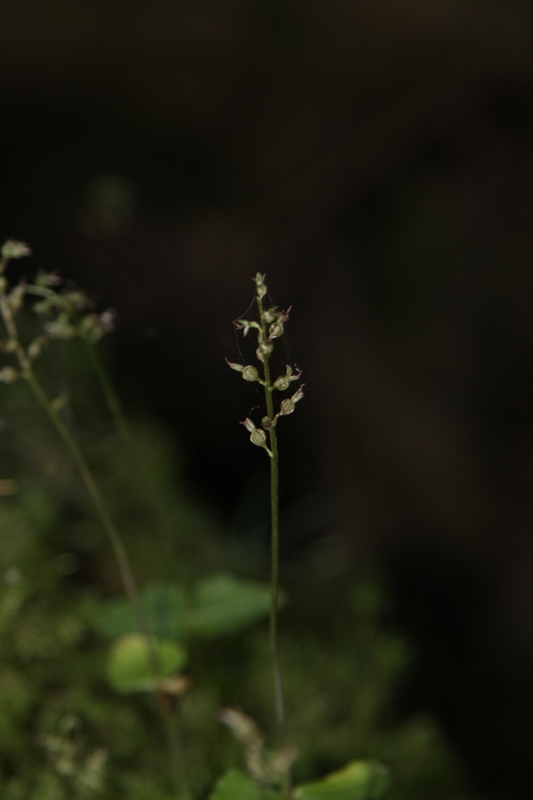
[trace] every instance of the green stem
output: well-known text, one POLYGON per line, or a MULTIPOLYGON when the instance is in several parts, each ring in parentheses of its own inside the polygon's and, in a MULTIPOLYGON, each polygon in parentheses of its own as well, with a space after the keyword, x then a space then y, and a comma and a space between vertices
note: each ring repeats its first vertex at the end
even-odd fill
POLYGON ((271 499, 271 597, 270 626, 271 644, 273 659, 273 669, 276 712, 279 727, 284 736, 286 721, 284 694, 282 676, 278 627, 279 575, 279 506, 278 479, 279 473, 277 439, 275 430, 270 430, 270 448, 272 452, 270 477, 271 499))
POLYGON ((64 423, 59 414, 53 406, 32 370, 26 370, 25 377, 38 402, 51 421, 60 437, 71 454, 73 458, 112 547, 123 584, 132 605, 140 632, 148 636, 147 626, 140 600, 139 594, 130 564, 119 533, 109 514, 104 500, 96 484, 85 459, 77 443, 64 423))
MULTIPOLYGON (((74 460, 96 511, 113 549, 122 581, 131 603, 136 619, 139 631, 147 637, 147 642, 151 642, 141 605, 138 591, 130 564, 119 533, 110 516, 103 498, 97 486, 87 463, 79 447, 34 373, 31 362, 20 341, 14 315, 4 288, 0 288, 0 312, 23 376, 27 381, 37 401, 52 423, 74 460)), ((158 673, 155 652, 150 644, 150 657, 155 677, 158 673)), ((3 262, 0 266, 4 270, 7 264, 3 262)))
MULTIPOLYGON (((280 652, 278 625, 279 571, 279 461, 277 439, 275 427, 271 427, 269 431, 269 440, 271 453, 270 464, 271 555, 271 598, 270 621, 270 634, 273 668, 274 690, 277 723, 281 733, 282 741, 285 737, 286 719, 280 652)), ((263 364, 264 368, 265 393, 267 416, 274 420, 273 389, 270 370, 269 356, 264 356, 263 364)), ((267 341, 267 328, 264 318, 262 299, 258 294, 257 299, 261 329, 261 337, 263 341, 267 341)))
MULTIPOLYGON (((26 369, 25 376, 37 400, 53 424, 56 430, 71 454, 81 475, 93 504, 111 544, 123 584, 133 609, 138 630, 146 639, 150 670, 155 682, 161 677, 153 637, 150 632, 140 599, 138 588, 120 535, 108 512, 107 507, 83 455, 77 443, 47 396, 40 383, 31 369, 26 369)), ((157 705, 166 729, 171 757, 173 777, 176 787, 183 791, 183 796, 187 798, 187 787, 183 775, 179 773, 179 765, 183 760, 176 724, 171 712, 167 712, 159 701, 157 705)))
MULTIPOLYGON (((132 463, 135 467, 136 475, 140 489, 148 501, 157 517, 161 531, 165 549, 165 560, 168 566, 172 565, 172 575, 176 576, 174 547, 175 531, 159 492, 148 469, 145 461, 139 452, 136 442, 106 368, 93 342, 86 338, 82 337, 117 432, 129 451, 132 463)), ((187 584, 187 575, 182 575, 181 579, 183 583, 187 584)))
MULTIPOLYGON (((148 630, 141 605, 138 591, 128 559, 119 534, 110 516, 105 503, 84 457, 80 449, 32 370, 32 364, 20 341, 12 309, 4 287, 0 291, 0 312, 10 341, 22 372, 39 404, 48 416, 73 458, 87 489, 96 511, 107 534, 114 552, 121 577, 132 606, 140 632, 146 635, 149 642, 148 630)), ((154 668, 154 675, 157 675, 157 661, 152 647, 150 647, 152 664, 154 668)), ((5 270, 8 262, 4 261, 0 264, 1 272, 5 270)))
POLYGON ((124 441, 129 447, 133 447, 133 438, 119 400, 106 370, 99 355, 94 343, 85 337, 82 337, 94 370, 101 387, 104 397, 116 427, 117 431, 124 441))

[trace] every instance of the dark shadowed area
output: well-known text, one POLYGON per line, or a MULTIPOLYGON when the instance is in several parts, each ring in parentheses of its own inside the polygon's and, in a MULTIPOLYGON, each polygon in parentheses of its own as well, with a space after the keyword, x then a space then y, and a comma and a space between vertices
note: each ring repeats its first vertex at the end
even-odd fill
POLYGON ((239 527, 245 500, 260 490, 263 459, 237 423, 247 415, 254 395, 226 366, 224 357, 239 358, 231 320, 243 315, 253 297, 252 275, 264 272, 275 303, 293 307, 288 333, 291 359, 304 371, 306 399, 280 433, 283 461, 282 487, 287 523, 282 566, 289 578, 305 549, 319 548, 332 580, 351 581, 366 564, 376 564, 390 577, 394 599, 390 622, 415 640, 419 659, 396 704, 399 716, 423 708, 437 715, 481 797, 529 798, 533 697, 533 115, 533 6, 520 0, 403 0, 358 0, 158 0, 112 3, 10 0, 0 6, 0 234, 32 243, 34 267, 57 270, 118 311, 118 331, 107 352, 129 414, 156 417, 175 440, 190 480, 222 523, 239 527))

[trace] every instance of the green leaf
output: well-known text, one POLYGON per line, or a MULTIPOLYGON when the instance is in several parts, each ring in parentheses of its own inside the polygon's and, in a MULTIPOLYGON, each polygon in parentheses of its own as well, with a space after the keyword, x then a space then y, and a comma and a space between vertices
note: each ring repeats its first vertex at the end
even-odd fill
POLYGON ((137 633, 121 636, 112 646, 108 657, 107 670, 108 679, 115 690, 124 693, 151 691, 158 687, 158 679, 170 677, 181 671, 187 661, 187 654, 185 650, 174 642, 166 640, 157 640, 153 642, 154 654, 159 674, 155 679, 149 654, 148 641, 146 637, 137 633))
MULTIPOLYGON (((237 631, 268 615, 270 608, 270 586, 261 583, 236 578, 230 575, 222 574, 206 578, 197 585, 192 596, 186 600, 184 591, 179 585, 166 582, 151 582, 142 591, 140 599, 149 630, 154 636, 170 639, 183 639, 186 635, 191 634, 208 638, 237 631)), ((93 625, 100 635, 109 640, 138 631, 136 619, 128 599, 122 598, 101 605, 93 617, 93 625)))
MULTIPOLYGON (((148 583, 141 594, 140 600, 150 632, 155 636, 163 638, 179 638, 183 636, 185 620, 185 598, 183 589, 176 584, 161 581, 148 583)), ((111 640, 121 636, 139 630, 129 599, 122 598, 107 602, 99 607, 93 619, 93 625, 99 634, 105 638, 111 640)))
POLYGON ((218 781, 209 797, 209 800, 283 800, 283 796, 279 793, 274 791, 261 789, 252 779, 241 771, 232 769, 226 772, 218 781))
POLYGON ((223 574, 207 578, 197 586, 194 597, 193 609, 188 617, 188 627, 196 634, 205 638, 235 632, 269 614, 271 599, 270 587, 260 583, 236 578, 230 575, 223 574))
POLYGON ((294 797, 298 800, 378 800, 386 791, 391 783, 388 769, 378 762, 357 760, 350 762, 340 770, 330 774, 318 781, 301 785, 295 790, 294 797))

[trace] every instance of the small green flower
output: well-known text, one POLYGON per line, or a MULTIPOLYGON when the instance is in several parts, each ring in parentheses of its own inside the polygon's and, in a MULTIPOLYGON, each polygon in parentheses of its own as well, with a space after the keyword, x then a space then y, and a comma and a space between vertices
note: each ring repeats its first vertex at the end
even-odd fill
POLYGON ((43 336, 39 336, 31 342, 27 349, 27 354, 28 358, 32 361, 38 357, 41 354, 43 346, 47 339, 43 336))
POLYGON ((256 351, 257 358, 264 363, 265 359, 269 358, 273 351, 273 344, 269 340, 265 342, 261 342, 258 347, 256 351))
POLYGON ((304 397, 303 389, 303 385, 298 388, 296 393, 290 398, 287 398, 281 401, 279 415, 287 415, 292 414, 295 408, 295 404, 304 397))
POLYGON ((286 367, 286 374, 278 377, 275 381, 273 385, 274 388, 280 391, 284 391, 290 386, 290 382, 294 381, 299 380, 301 375, 301 371, 294 375, 293 376, 291 367, 288 364, 286 367))
POLYGON ((276 426, 279 415, 271 416, 267 415, 262 418, 261 423, 262 428, 266 431, 268 431, 272 429, 276 426))
POLYGON ((250 441, 255 445, 265 449, 271 458, 273 455, 267 444, 266 434, 264 430, 255 426, 252 420, 248 418, 242 423, 250 433, 250 441))
POLYGON ((283 322, 277 320, 270 325, 269 330, 269 337, 271 340, 276 338, 280 338, 284 333, 284 329, 283 322))
POLYGON ((62 313, 55 319, 44 323, 43 327, 48 336, 52 339, 67 340, 74 338, 76 334, 76 329, 70 320, 68 314, 62 313))
POLYGON ((242 376, 245 381, 250 382, 260 381, 259 375, 257 369, 253 366, 245 366, 242 371, 242 376))
POLYGON ((276 306, 268 309, 263 312, 263 321, 267 324, 273 323, 278 317, 279 313, 276 306))
POLYGON ((248 382, 258 382, 263 383, 260 378, 259 374, 255 366, 250 365, 244 366, 237 363, 231 362, 226 358, 226 361, 231 368, 241 373, 244 380, 248 382))
POLYGON ((284 335, 284 324, 288 319, 291 308, 280 310, 275 305, 263 310, 262 299, 268 291, 264 282, 265 276, 257 272, 254 280, 256 287, 256 299, 259 321, 240 319, 234 322, 236 329, 241 330, 245 336, 254 328, 257 332, 257 343, 256 356, 261 365, 261 369, 251 365, 243 365, 226 360, 230 368, 241 373, 244 380, 248 382, 258 382, 264 387, 267 413, 262 420, 261 427, 257 428, 249 417, 243 423, 249 432, 252 443, 265 449, 271 458, 275 458, 273 454, 277 449, 275 430, 279 417, 293 413, 296 403, 303 398, 303 392, 301 388, 290 397, 281 400, 279 412, 275 414, 272 395, 274 389, 281 391, 287 390, 292 382, 300 380, 301 370, 294 374, 290 366, 286 366, 285 374, 279 376, 272 383, 270 360, 274 347, 274 340, 284 335))
POLYGON ((259 299, 262 299, 267 292, 267 288, 264 282, 265 275, 262 275, 258 272, 253 280, 256 283, 257 295, 259 299))
POLYGON ((26 282, 22 280, 10 291, 6 298, 6 300, 9 305, 11 312, 15 314, 19 311, 23 303, 24 297, 26 290, 26 282))
POLYGON ((13 384, 20 376, 20 372, 14 368, 10 366, 5 366, 0 369, 0 382, 7 384, 13 384))
POLYGON ((260 327, 258 323, 254 321, 242 320, 238 320, 234 322, 236 330, 243 330, 243 335, 246 337, 251 328, 255 328, 260 330, 260 327))

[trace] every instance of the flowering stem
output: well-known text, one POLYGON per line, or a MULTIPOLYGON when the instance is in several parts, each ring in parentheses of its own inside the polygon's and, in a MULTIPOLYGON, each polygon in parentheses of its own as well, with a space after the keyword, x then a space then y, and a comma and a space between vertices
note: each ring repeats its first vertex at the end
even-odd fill
MULTIPOLYGON (((271 565, 270 637, 273 671, 276 721, 279 729, 282 747, 286 750, 286 719, 278 627, 279 579, 279 461, 276 426, 281 417, 292 414, 296 405, 303 397, 303 383, 292 396, 281 399, 276 414, 273 395, 275 391, 284 392, 289 388, 291 383, 300 380, 301 370, 294 375, 291 366, 285 365, 285 373, 272 380, 270 359, 274 348, 274 341, 284 334, 284 323, 288 320, 290 309, 283 311, 276 307, 264 308, 263 299, 267 292, 263 274, 257 273, 254 279, 259 321, 240 319, 235 321, 235 327, 246 335, 252 330, 257 333, 257 343, 256 356, 262 367, 263 378, 255 366, 234 363, 226 359, 229 367, 240 373, 246 382, 257 382, 264 388, 267 412, 258 428, 249 417, 242 423, 250 434, 250 442, 266 451, 270 459, 271 565)), ((291 790, 290 760, 282 772, 284 796, 289 797, 291 790)))
MULTIPOLYGON (((273 668, 276 719, 283 738, 285 734, 286 717, 280 654, 278 627, 279 571, 279 461, 276 431, 274 426, 268 431, 271 455, 270 460, 270 502, 271 524, 271 598, 270 621, 270 634, 273 668)), ((270 368, 269 357, 265 354, 263 363, 264 369, 265 393, 267 416, 274 419, 273 389, 270 368)), ((262 297, 257 293, 257 299, 262 339, 267 341, 267 328, 264 316, 262 297)))
MULTIPOLYGON (((279 461, 276 427, 276 422, 273 398, 274 386, 272 382, 270 366, 270 356, 268 352, 263 355, 264 377, 264 384, 267 418, 272 421, 268 431, 270 450, 270 501, 271 523, 271 589, 270 632, 276 717, 279 730, 281 743, 286 745, 286 714, 278 628, 279 572, 279 461)), ((262 341, 266 343, 268 336, 266 319, 263 309, 262 296, 259 290, 257 296, 262 341)), ((291 786, 291 771, 289 765, 283 776, 283 788, 285 796, 289 798, 291 786)))

